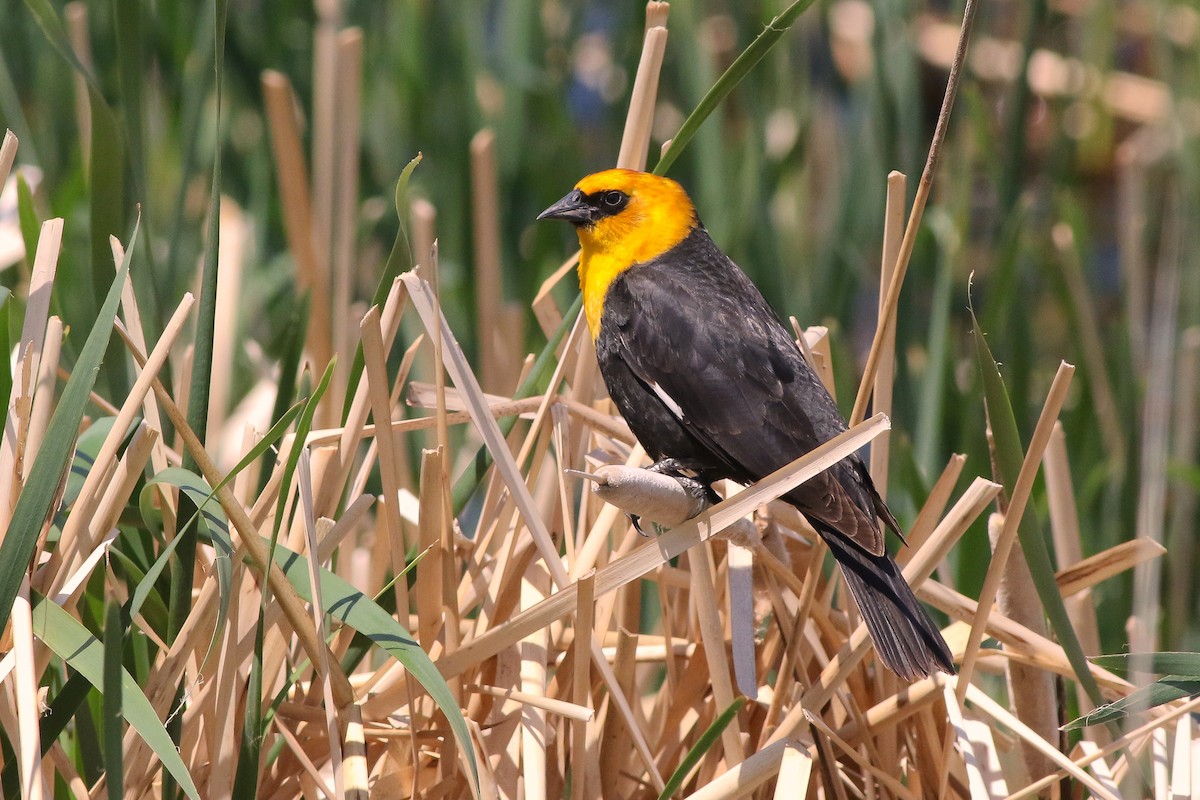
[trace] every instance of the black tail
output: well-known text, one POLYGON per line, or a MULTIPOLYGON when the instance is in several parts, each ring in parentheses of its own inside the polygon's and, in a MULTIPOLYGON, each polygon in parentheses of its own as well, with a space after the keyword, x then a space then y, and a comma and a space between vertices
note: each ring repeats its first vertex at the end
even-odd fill
POLYGON ((916 598, 894 561, 887 553, 877 556, 869 554, 834 531, 818 528, 835 558, 857 603, 881 661, 896 674, 910 681, 927 676, 938 670, 953 674, 955 670, 950 652, 939 630, 916 598))

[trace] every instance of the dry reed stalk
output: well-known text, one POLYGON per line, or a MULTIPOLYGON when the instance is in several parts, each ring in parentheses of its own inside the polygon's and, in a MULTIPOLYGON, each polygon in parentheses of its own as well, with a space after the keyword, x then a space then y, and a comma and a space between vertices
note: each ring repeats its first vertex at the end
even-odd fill
POLYGON ((56 576, 61 565, 69 569, 94 545, 87 536, 87 527, 95 514, 109 466, 113 461, 129 427, 142 408, 144 399, 165 363, 169 353, 185 324, 194 302, 192 295, 188 292, 180 302, 130 390, 94 460, 60 535, 59 543, 45 569, 41 572, 35 583, 49 592, 57 590, 56 576))
MULTIPOLYGON (((133 287, 135 276, 127 274, 121 297, 121 307, 124 318, 124 326, 131 339, 141 352, 150 352, 146 340, 142 320, 133 287)), ((160 413, 153 394, 148 392, 143 403, 143 416, 152 428, 159 431, 163 430, 160 413)), ((167 468, 170 462, 165 443, 160 437, 152 453, 151 460, 156 474, 167 468)), ((114 265, 117 269, 124 263, 125 253, 123 246, 116 237, 110 236, 110 245, 113 255, 114 265)), ((175 530, 172 509, 173 503, 168 502, 163 504, 164 522, 164 530, 171 536, 175 530)), ((170 491, 164 488, 163 492, 170 491)))
MULTIPOLYGON (((995 796, 990 787, 992 782, 985 776, 975 746, 982 743, 974 741, 971 734, 981 728, 986 736, 987 726, 973 726, 963 714, 951 687, 947 684, 943 689, 943 698, 951 732, 963 759, 971 798, 989 798, 995 796)), ((951 755, 948 748, 944 755, 944 763, 938 797, 946 798, 949 780, 948 768, 951 755)), ((988 751, 994 755, 995 749, 988 736, 988 751)))
POLYGON ((646 26, 642 51, 632 91, 617 162, 618 167, 639 170, 645 170, 660 72, 668 36, 666 25, 669 3, 649 3, 647 7, 646 26))
MULTIPOLYGON (((887 177, 886 199, 881 264, 879 305, 877 326, 882 327, 885 322, 884 303, 894 276, 901 243, 904 235, 903 221, 906 198, 906 175, 892 170, 887 177)), ((892 415, 892 398, 895 367, 895 327, 891 326, 883 337, 881 354, 873 389, 872 410, 892 415)), ((870 456, 870 473, 880 498, 887 499, 890 433, 881 436, 872 446, 870 456)))
MULTIPOLYGON (((643 546, 599 570, 596 577, 596 596, 600 597, 654 570, 701 541, 707 540, 750 511, 766 497, 785 494, 801 483, 860 448, 887 426, 887 420, 879 415, 829 441, 774 473, 745 491, 709 509, 698 517, 658 537, 652 547, 643 546)), ((443 675, 456 674, 489 657, 526 634, 566 615, 576 603, 576 584, 571 583, 538 606, 520 614, 466 642, 457 652, 444 655, 437 663, 443 675)))
POLYGON ((15 677, 14 688, 18 739, 16 745, 22 797, 38 798, 44 796, 43 777, 40 767, 41 757, 41 740, 39 725, 41 716, 38 697, 39 678, 36 670, 29 579, 27 571, 23 576, 11 612, 15 677))
MULTIPOLYGON (((556 586, 562 590, 570 581, 547 530, 537 514, 527 487, 502 437, 495 421, 487 411, 480 388, 457 343, 435 304, 430 287, 411 272, 400 277, 407 286, 414 307, 431 333, 440 331, 442 337, 444 364, 462 393, 467 397, 474 422, 493 456, 498 472, 504 479, 556 586)), ((593 659, 612 693, 612 698, 634 732, 639 754, 655 786, 661 791, 664 785, 646 742, 638 735, 627 700, 617 689, 611 669, 599 652, 598 647, 593 646, 593 659)))
MULTIPOLYGON (((242 211, 235 202, 226 198, 220 204, 216 305, 212 344, 213 350, 212 360, 214 364, 233 365, 235 355, 235 348, 239 340, 239 301, 242 291, 242 281, 247 245, 248 224, 242 211)), ((219 433, 226 428, 233 374, 233 369, 213 369, 209 382, 209 399, 206 430, 207 446, 219 454, 219 433)), ((222 458, 223 466, 230 468, 235 463, 222 458)))
MULTIPOLYGON (((628 787, 621 777, 630 775, 627 757, 631 749, 631 743, 637 731, 633 725, 623 724, 619 714, 612 712, 612 702, 609 698, 599 743, 599 783, 608 792, 620 792, 622 786, 628 787)), ((636 697, 635 671, 636 663, 634 658, 638 642, 638 635, 623 628, 618 628, 616 650, 612 664, 613 673, 622 694, 627 697, 636 697)))
POLYGON ((7 181, 14 163, 19 141, 15 134, 10 129, 6 129, 4 137, 0 145, 0 187, 3 187, 7 181))
POLYGON ((774 800, 803 800, 807 797, 813 762, 811 755, 791 742, 786 741, 778 772, 778 777, 774 794, 774 800))
MULTIPOLYGON (((728 569, 729 607, 729 624, 735 681, 740 692, 750 700, 758 698, 758 680, 755 659, 756 654, 753 579, 754 554, 751 548, 735 544, 731 541, 728 547, 726 561, 728 569)), ((746 524, 751 525, 747 519, 746 524)))
MULTIPOLYGON (((279 184, 279 194, 283 208, 288 247, 296 264, 299 291, 307 291, 312 299, 306 343, 308 353, 320 371, 332 358, 332 322, 327 301, 329 295, 328 266, 328 238, 316 242, 316 218, 297 127, 295 97, 289 81, 283 74, 267 69, 261 77, 279 184)), ((324 404, 319 419, 324 424, 331 425, 335 408, 334 404, 324 404)))
POLYGON ((770 744, 714 779, 702 788, 687 796, 687 800, 730 800, 745 796, 776 776, 780 770, 784 753, 788 747, 800 748, 802 743, 792 740, 784 740, 770 744))
POLYGON ((828 333, 828 328, 824 326, 811 326, 801 330, 798 322, 794 316, 790 318, 796 337, 796 341, 802 352, 821 380, 824 387, 836 401, 836 383, 833 371, 831 345, 828 333))
POLYGON ((890 281, 879 322, 863 372, 863 376, 849 422, 853 425, 864 418, 868 399, 875 383, 879 360, 884 348, 884 339, 894 327, 900 293, 912 253, 948 126, 958 86, 959 74, 964 62, 975 10, 975 0, 966 0, 958 41, 948 78, 945 93, 926 161, 917 189, 900 249, 895 262, 895 272, 890 281))
MULTIPOLYGON (((903 575, 915 591, 919 591, 934 568, 1001 489, 998 485, 978 477, 942 521, 920 549, 903 569, 903 575)), ((860 623, 847 639, 845 646, 821 673, 820 677, 805 693, 802 704, 788 714, 773 736, 772 741, 791 735, 799 721, 800 708, 819 709, 829 701, 836 689, 848 678, 857 662, 866 654, 870 642, 864 625, 860 623)))
MULTIPOLYGON (((335 475, 324 480, 316 499, 316 512, 329 517, 334 513, 342 490, 353 469, 353 456, 362 438, 362 431, 371 410, 372 396, 369 377, 360 380, 337 440, 337 452, 339 456, 339 468, 335 475)), ((379 325, 383 332, 382 345, 385 351, 389 348, 397 333, 408 297, 406 289, 400 280, 396 279, 390 288, 380 316, 379 325)), ((285 438, 281 447, 290 447, 290 442, 285 438)), ((309 440, 310 447, 316 440, 309 440)), ((391 417, 389 408, 387 419, 391 417)))
MULTIPOLYGON (((983 691, 972 685, 968 685, 966 691, 956 691, 960 704, 964 696, 979 710, 1017 735, 1022 742, 1029 743, 1073 778, 1079 781, 1097 796, 1109 800, 1119 800, 1119 795, 1114 795, 1103 785, 1065 756, 1061 752, 1009 711, 1001 706, 983 691)), ((952 682, 958 678, 950 677, 952 682)))
MULTIPOLYGON (((984 655, 1021 660, 1066 677, 1074 676, 1074 670, 1060 645, 1045 638, 993 610, 987 620, 987 634, 1011 649, 1003 651, 987 650, 984 655)), ((937 583, 930 582, 921 586, 917 593, 921 599, 955 619, 969 625, 977 613, 979 603, 937 583)), ((1135 688, 1129 682, 1092 663, 1089 670, 1103 691, 1112 696, 1125 696, 1135 688)), ((948 640, 957 654, 966 649, 965 637, 955 632, 948 640)))
MULTIPOLYGON (((320 549, 318 543, 319 529, 327 530, 331 523, 323 519, 324 525, 318 523, 313 511, 313 496, 311 454, 309 450, 302 450, 297 465, 297 486, 301 508, 298 515, 302 521, 305 538, 304 547, 297 552, 306 552, 312 598, 309 604, 313 623, 318 637, 325 640, 325 606, 321 589, 321 568, 320 549)), ((342 753, 343 749, 340 733, 340 723, 328 676, 330 672, 329 662, 331 655, 326 647, 318 653, 316 665, 318 676, 327 676, 319 681, 325 715, 325 730, 332 772, 338 797, 345 798, 347 789, 342 753)))
MULTIPOLYGON (((1080 564, 1083 559, 1078 518, 1066 447, 1066 439, 1061 422, 1057 422, 1053 429, 1043 460, 1051 527, 1060 574, 1080 564)), ((1060 581, 1060 587, 1066 600, 1066 607, 1085 654, 1091 656, 1099 654, 1099 636, 1095 608, 1089 591, 1068 592, 1060 581)), ((1121 566, 1117 571, 1123 571, 1126 567, 1121 566)), ((1081 702, 1086 693, 1080 695, 1081 702)))
POLYGON ((544 335, 548 337, 552 336, 563 321, 563 313, 558 307, 553 298, 552 291, 564 279, 575 270, 578 265, 580 254, 577 252, 571 256, 542 283, 532 302, 531 307, 535 317, 544 335))
MULTIPOLYGON (((577 578, 578 589, 574 631, 576 638, 573 650, 572 690, 575 704, 591 710, 590 688, 591 684, 590 671, 589 645, 593 638, 593 617, 595 593, 595 569, 577 578)), ((587 787, 592 783, 598 752, 589 749, 588 727, 582 719, 572 725, 570 758, 572 774, 572 800, 582 800, 587 794, 587 787)))
MULTIPOLYGON (((19 491, 21 471, 21 441, 28 435, 28 422, 32 409, 32 375, 37 374, 44 344, 52 290, 61 246, 64 222, 60 217, 42 223, 27 297, 25 314, 17 351, 19 363, 5 420, 0 452, 0 542, 7 527, 19 491)), ((12 142, 11 153, 0 153, 0 160, 14 158, 16 138, 6 139, 5 146, 12 142)))
POLYGON ((843 739, 818 716, 808 712, 807 717, 808 723, 821 732, 826 739, 844 753, 865 772, 869 774, 884 787, 899 798, 908 798, 914 800, 917 796, 894 777, 884 771, 884 767, 873 764, 858 752, 856 748, 843 739))
POLYGON ((1066 599, 1088 590, 1095 584, 1133 568, 1139 564, 1165 554, 1168 550, 1154 541, 1136 539, 1132 539, 1089 557, 1059 571, 1056 576, 1060 591, 1066 599))
POLYGON ((124 452, 115 464, 104 492, 96 506, 93 518, 89 520, 82 540, 79 545, 80 555, 93 550, 101 545, 105 538, 113 534, 120 517, 142 476, 153 448, 160 435, 143 420, 138 426, 124 452))
MULTIPOLYGON (((352 336, 354 315, 350 309, 358 271, 355 254, 358 210, 362 114, 361 102, 362 84, 363 31, 356 27, 338 31, 336 39, 336 65, 334 174, 331 245, 330 251, 332 280, 331 293, 334 353, 348 353, 354 348, 352 336)), ((332 397, 339 403, 345 398, 350 368, 349 359, 340 358, 336 368, 332 397)))
POLYGON ((499 211, 500 203, 495 148, 495 132, 485 127, 471 139, 469 147, 471 166, 472 205, 476 326, 479 334, 481 372, 480 383, 485 389, 494 391, 511 377, 497 369, 507 355, 498 336, 498 307, 502 301, 502 266, 500 257, 501 245, 499 211))
MULTIPOLYGON (((531 800, 547 800, 547 725, 546 710, 534 704, 526 703, 521 710, 521 753, 522 773, 525 796, 531 800)), ((549 635, 547 629, 540 629, 523 638, 519 646, 521 692, 532 697, 545 698, 547 679, 547 652, 549 644, 549 635)), ((550 587, 550 576, 535 561, 525 572, 521 580, 521 608, 532 607, 543 600, 550 587)))
POLYGON ((962 469, 966 461, 966 456, 962 454, 952 454, 946 466, 930 491, 916 518, 907 533, 908 547, 900 550, 895 558, 899 564, 905 565, 920 548, 926 539, 933 531, 944 514, 946 506, 961 475, 962 469))
MULTIPOLYGON (((239 677, 241 663, 237 656, 237 642, 241 617, 241 605, 235 596, 227 611, 228 616, 226 626, 222 633, 214 671, 213 685, 207 694, 209 713, 204 715, 210 724, 206 726, 208 749, 211 767, 207 774, 207 797, 227 797, 232 791, 235 772, 234 765, 244 722, 245 700, 239 677)), ((233 587, 241 586, 244 572, 239 564, 233 571, 233 587)))
MULTIPOLYGON (((716 604, 714 568, 711 545, 707 541, 688 551, 688 562, 691 581, 691 599, 695 606, 699 622, 700 641, 703 645, 712 684, 713 699, 718 711, 722 711, 734 702, 734 691, 730 676, 730 666, 727 659, 725 637, 719 611, 716 604)), ((726 766, 738 765, 744 758, 741 742, 741 726, 735 717, 722 732, 721 738, 726 766)))
POLYGON ((444 532, 450 521, 443 519, 445 484, 443 462, 446 450, 439 448, 434 450, 423 449, 420 472, 420 508, 417 547, 424 555, 416 567, 416 580, 418 627, 418 639, 428 652, 445 620, 442 613, 443 583, 443 561, 453 557, 453 550, 443 550, 444 532))
POLYGON ((1194 744, 1193 733, 1193 720, 1186 716, 1180 719, 1176 725, 1172 761, 1170 793, 1171 797, 1190 797, 1193 790, 1193 773, 1196 771, 1191 752, 1194 744))
POLYGON ((993 557, 988 569, 980 596, 980 600, 970 639, 960 668, 959 697, 961 703, 970 680, 984 630, 984 625, 993 604, 1004 572, 1004 568, 1016 538, 1018 526, 1029 498, 1042 456, 1064 401, 1074 370, 1072 365, 1062 362, 1052 384, 1014 486, 1009 491, 1003 531, 993 550, 993 557))
MULTIPOLYGON (((372 307, 362 321, 361 330, 365 367, 364 376, 368 389, 372 412, 377 427, 384 426, 383 435, 377 435, 378 462, 383 490, 382 504, 386 523, 387 546, 394 575, 404 572, 406 547, 403 522, 399 512, 400 469, 395 438, 387 433, 386 426, 390 423, 391 412, 385 348, 378 307, 372 307)), ((396 580, 393 585, 398 609, 403 621, 410 607, 406 580, 396 580)), ((348 462, 350 453, 346 452, 342 455, 348 462)))
MULTIPOLYGON (((1057 692, 1053 676, 1037 667, 1010 660, 1004 665, 1010 703, 1018 717, 1033 730, 1047 740, 1057 737, 1058 721, 1057 692)), ((1044 637, 1047 633, 1042 607, 1019 541, 1013 541, 1011 553, 1005 564, 997 592, 996 605, 1001 614, 1044 637)), ((1036 779, 1052 771, 1051 762, 1028 743, 1023 742, 1022 749, 1025 767, 1030 777, 1036 779)), ((988 534, 994 550, 1003 533, 1006 517, 997 513, 988 519, 988 534)))
POLYGON ((32 455, 38 453, 56 400, 54 391, 59 367, 63 337, 63 325, 60 317, 52 316, 47 321, 43 343, 41 347, 37 378, 32 389, 32 402, 23 452, 27 455, 22 460, 22 470, 19 481, 24 484, 29 468, 32 464, 32 455))
MULTIPOLYGON (((257 527, 243 506, 237 502, 228 486, 221 485, 215 492, 216 498, 224 510, 240 540, 239 549, 244 548, 253 563, 258 578, 267 580, 278 606, 291 626, 300 646, 310 659, 317 663, 317 654, 326 646, 318 637, 295 590, 274 562, 268 564, 266 549, 257 534, 257 527)), ((197 464, 203 477, 212 487, 221 484, 221 474, 170 396, 157 379, 152 382, 161 406, 177 429, 197 464)), ((340 709, 353 702, 353 692, 339 664, 334 660, 330 665, 329 673, 335 701, 340 709)), ((136 361, 144 368, 145 357, 126 341, 136 361)))

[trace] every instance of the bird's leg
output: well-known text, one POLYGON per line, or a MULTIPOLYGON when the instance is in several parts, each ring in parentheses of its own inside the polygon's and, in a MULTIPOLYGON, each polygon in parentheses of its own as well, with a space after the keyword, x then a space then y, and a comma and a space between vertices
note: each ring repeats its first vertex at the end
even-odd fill
MULTIPOLYGON (((669 458, 660 460, 649 467, 648 471, 663 475, 672 479, 689 495, 696 501, 695 509, 701 509, 708 505, 717 503, 721 500, 706 481, 700 479, 701 465, 697 464, 693 466, 690 462, 681 459, 669 458)), ((649 536, 648 532, 642 528, 640 515, 627 512, 626 515, 635 529, 641 536, 649 536)))

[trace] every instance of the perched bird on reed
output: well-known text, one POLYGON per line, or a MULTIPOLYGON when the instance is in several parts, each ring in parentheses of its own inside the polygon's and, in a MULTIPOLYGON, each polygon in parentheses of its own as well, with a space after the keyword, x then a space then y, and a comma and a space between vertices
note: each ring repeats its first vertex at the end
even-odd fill
MULTIPOLYGON (((584 310, 607 390, 638 439, 656 463, 653 469, 706 486, 724 477, 746 484, 760 479, 845 430, 846 424, 825 388, 756 286, 712 241, 687 194, 676 181, 646 173, 616 169, 589 175, 537 218, 567 220, 575 226, 581 246, 579 273, 584 310)), ((782 498, 803 512, 830 548, 861 611, 883 664, 909 681, 939 670, 953 672, 952 657, 939 631, 915 597, 887 550, 878 519, 899 535, 899 525, 878 494, 861 459, 852 455, 782 498)))

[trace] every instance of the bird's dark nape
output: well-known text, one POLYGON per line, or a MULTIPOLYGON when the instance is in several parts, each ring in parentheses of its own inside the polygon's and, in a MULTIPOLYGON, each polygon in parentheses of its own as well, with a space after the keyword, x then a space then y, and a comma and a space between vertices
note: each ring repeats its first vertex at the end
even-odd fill
POLYGON ((813 520, 839 565, 873 640, 877 652, 883 664, 900 676, 910 681, 925 677, 936 671, 955 672, 952 656, 943 638, 903 577, 897 565, 888 555, 874 556, 861 549, 834 531, 826 530, 813 520))

